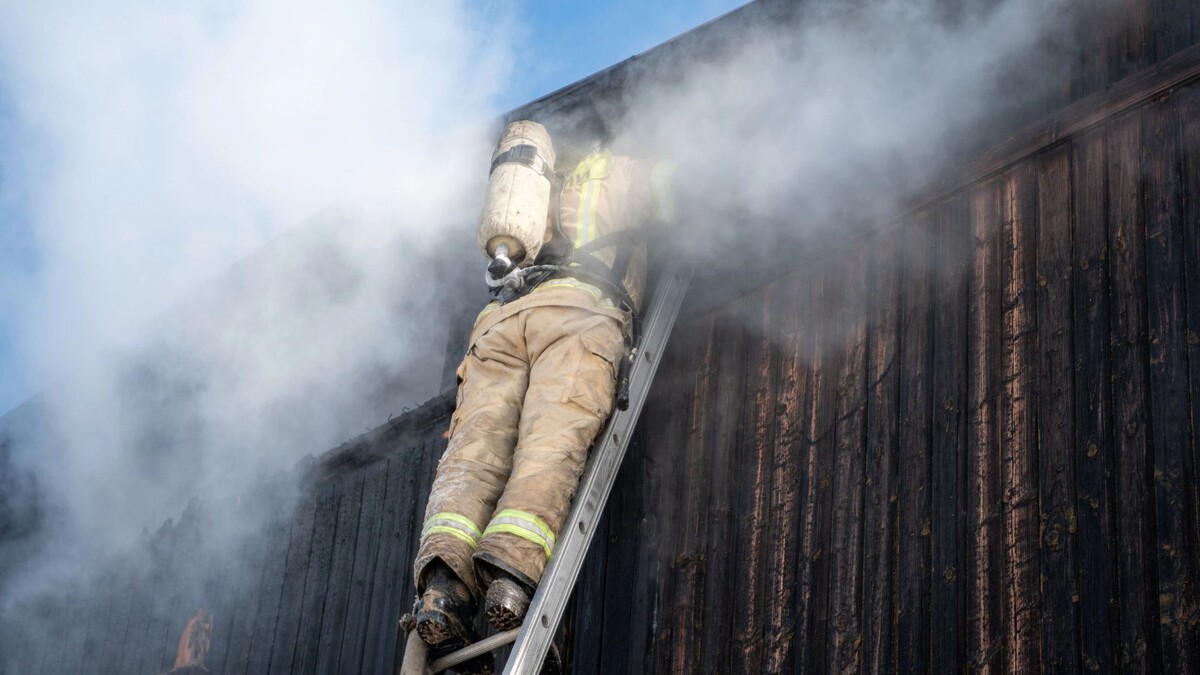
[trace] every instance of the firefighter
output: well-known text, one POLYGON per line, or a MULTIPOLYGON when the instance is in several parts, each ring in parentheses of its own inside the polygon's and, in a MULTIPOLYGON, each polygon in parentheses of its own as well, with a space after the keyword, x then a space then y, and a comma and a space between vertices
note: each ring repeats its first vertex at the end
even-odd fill
POLYGON ((540 124, 523 120, 508 126, 494 155, 479 245, 492 260, 487 277, 498 297, 482 310, 471 333, 465 358, 457 370, 457 405, 450 422, 448 447, 439 463, 429 499, 414 570, 419 596, 415 613, 418 633, 435 654, 449 652, 477 639, 470 625, 481 601, 489 624, 499 631, 519 627, 569 509, 592 442, 613 408, 619 374, 633 340, 646 277, 646 253, 643 234, 656 224, 669 222, 672 207, 667 190, 669 167, 665 162, 633 159, 596 147, 563 176, 553 174, 555 156, 548 134, 540 124))

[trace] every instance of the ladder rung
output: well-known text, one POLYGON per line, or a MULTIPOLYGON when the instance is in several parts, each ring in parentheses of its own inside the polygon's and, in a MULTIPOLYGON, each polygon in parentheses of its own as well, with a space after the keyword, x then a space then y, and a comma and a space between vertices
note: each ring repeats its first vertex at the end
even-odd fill
POLYGON ((520 629, 512 629, 488 637, 438 659, 430 665, 430 670, 434 673, 438 673, 465 662, 471 659, 511 643, 515 641, 520 629))

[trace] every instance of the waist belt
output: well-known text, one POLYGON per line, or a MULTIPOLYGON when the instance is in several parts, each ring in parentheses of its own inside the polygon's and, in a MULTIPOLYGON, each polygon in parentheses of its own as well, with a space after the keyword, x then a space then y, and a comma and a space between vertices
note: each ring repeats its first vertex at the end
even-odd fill
POLYGON ((525 282, 522 287, 515 291, 497 289, 497 296, 502 304, 523 297, 547 281, 560 276, 567 276, 594 286, 610 297, 617 308, 628 312, 631 320, 629 333, 625 337, 625 354, 618 367, 615 395, 616 407, 621 410, 626 410, 629 402, 629 374, 641 335, 641 317, 631 296, 621 280, 612 279, 613 270, 588 255, 569 264, 553 263, 535 264, 520 271, 525 282))

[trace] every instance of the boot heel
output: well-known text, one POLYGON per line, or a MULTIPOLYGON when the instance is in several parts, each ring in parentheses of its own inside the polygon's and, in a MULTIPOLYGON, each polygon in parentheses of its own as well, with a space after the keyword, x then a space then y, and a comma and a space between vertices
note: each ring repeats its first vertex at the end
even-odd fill
POLYGON ((501 576, 494 580, 489 587, 485 601, 485 614, 490 625, 498 631, 512 630, 521 626, 530 603, 530 594, 516 581, 505 576, 501 576))

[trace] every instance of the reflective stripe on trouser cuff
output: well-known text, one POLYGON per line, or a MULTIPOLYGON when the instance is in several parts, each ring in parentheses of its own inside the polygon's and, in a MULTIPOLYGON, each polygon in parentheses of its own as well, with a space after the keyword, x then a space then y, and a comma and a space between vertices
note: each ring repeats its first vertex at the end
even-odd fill
POLYGON ((555 541, 555 535, 544 520, 534 514, 514 509, 504 509, 495 515, 484 532, 484 536, 494 533, 508 533, 542 546, 546 556, 549 560, 555 541))
POLYGON ((421 537, 422 541, 432 533, 442 533, 449 534, 469 543, 473 548, 478 546, 478 542, 482 535, 477 527, 470 519, 458 514, 447 512, 441 512, 432 516, 425 521, 421 537))

